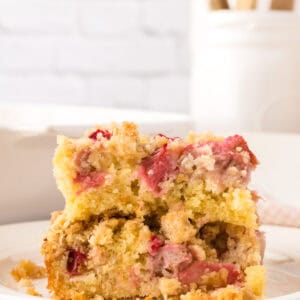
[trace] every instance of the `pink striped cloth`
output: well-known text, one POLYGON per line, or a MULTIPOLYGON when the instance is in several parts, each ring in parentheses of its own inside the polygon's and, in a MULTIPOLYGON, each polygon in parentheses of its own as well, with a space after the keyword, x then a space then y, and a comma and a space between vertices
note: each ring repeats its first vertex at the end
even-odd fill
POLYGON ((259 189, 258 193, 262 198, 257 203, 259 217, 262 224, 278 225, 283 226, 296 227, 300 227, 300 207, 287 204, 277 201, 273 196, 266 192, 261 192, 259 189))

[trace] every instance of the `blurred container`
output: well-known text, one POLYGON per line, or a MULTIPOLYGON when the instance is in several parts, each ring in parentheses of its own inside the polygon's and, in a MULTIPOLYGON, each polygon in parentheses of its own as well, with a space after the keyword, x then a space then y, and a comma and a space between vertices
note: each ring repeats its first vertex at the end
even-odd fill
POLYGON ((1 190, 0 207, 0 224, 21 221, 30 221, 40 219, 48 219, 51 211, 63 209, 64 201, 55 184, 52 172, 52 159, 56 143, 56 134, 63 134, 74 137, 80 136, 88 129, 99 123, 103 124, 128 120, 138 123, 142 132, 153 134, 163 132, 170 136, 184 135, 194 127, 187 115, 131 110, 123 110, 95 107, 46 105, 20 105, 0 104, 0 148, 1 166, 4 171, 0 173, 0 186, 1 190))
POLYGON ((191 46, 192 50, 192 85, 191 91, 193 116, 199 129, 227 130, 280 131, 300 132, 300 17, 294 12, 220 11, 201 14, 199 7, 195 4, 193 8, 193 17, 191 46))

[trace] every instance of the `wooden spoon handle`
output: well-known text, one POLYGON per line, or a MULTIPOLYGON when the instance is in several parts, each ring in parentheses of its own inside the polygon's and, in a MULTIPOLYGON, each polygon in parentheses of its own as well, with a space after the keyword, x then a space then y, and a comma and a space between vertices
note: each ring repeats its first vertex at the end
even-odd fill
POLYGON ((271 5, 271 9, 274 10, 293 10, 294 6, 294 0, 272 0, 271 5))
POLYGON ((236 3, 236 9, 241 10, 249 10, 256 9, 256 0, 237 0, 236 3))
POLYGON ((212 10, 229 9, 229 6, 227 0, 209 0, 210 6, 210 7, 212 10))

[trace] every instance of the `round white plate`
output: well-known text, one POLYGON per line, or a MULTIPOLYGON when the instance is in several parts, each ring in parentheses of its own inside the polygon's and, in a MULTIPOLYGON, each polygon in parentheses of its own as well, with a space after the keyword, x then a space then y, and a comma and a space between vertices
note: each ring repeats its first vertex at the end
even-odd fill
MULTIPOLYGON (((29 259, 39 264, 42 264, 42 258, 39 251, 43 236, 48 226, 49 221, 37 221, 39 222, 20 223, 0 226, 0 299, 6 300, 29 299, 36 299, 38 298, 26 295, 24 289, 16 284, 10 275, 11 269, 16 266, 20 259, 29 259)), ((300 290, 300 229, 271 226, 263 226, 263 230, 266 232, 267 242, 267 246, 265 258, 265 262, 268 272, 267 297, 277 297, 294 293, 300 290)), ((46 280, 39 280, 35 282, 36 289, 45 297, 42 299, 50 299, 46 289, 46 280)), ((300 294, 297 293, 286 297, 275 299, 294 300, 300 299, 300 294)))

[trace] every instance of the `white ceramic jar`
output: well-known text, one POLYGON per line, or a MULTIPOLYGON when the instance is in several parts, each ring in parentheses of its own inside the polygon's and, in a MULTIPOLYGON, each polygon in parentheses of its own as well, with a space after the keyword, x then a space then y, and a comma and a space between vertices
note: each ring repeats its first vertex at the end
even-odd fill
POLYGON ((191 89, 192 113, 199 129, 227 130, 276 131, 289 131, 300 132, 300 16, 291 12, 257 12, 253 11, 245 12, 221 11, 204 14, 199 14, 193 9, 193 30, 191 42, 192 56, 192 80, 191 89))

